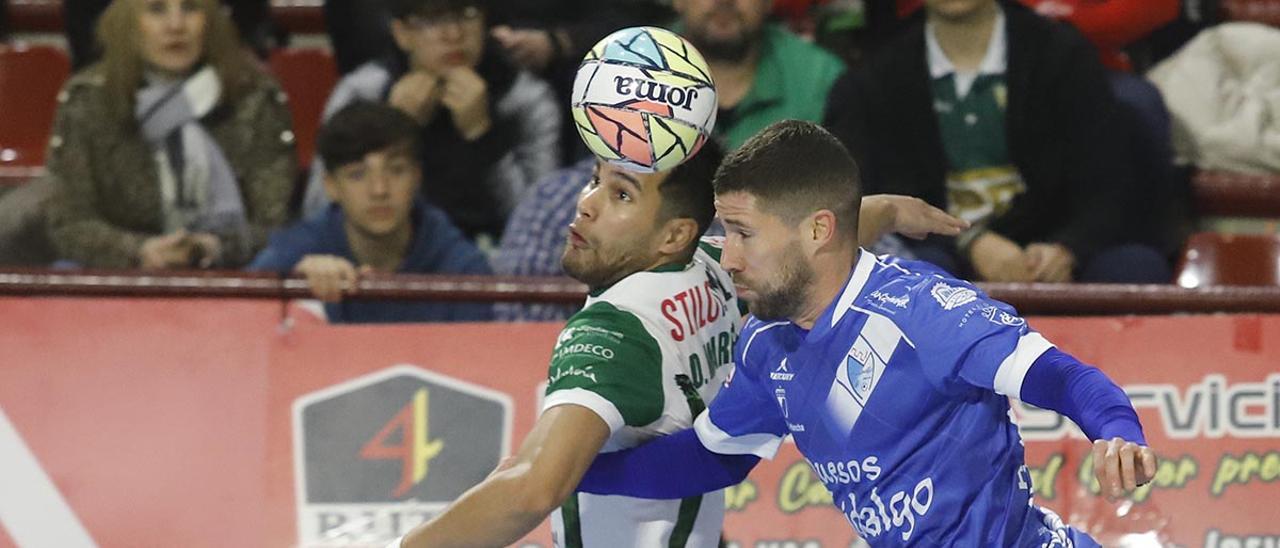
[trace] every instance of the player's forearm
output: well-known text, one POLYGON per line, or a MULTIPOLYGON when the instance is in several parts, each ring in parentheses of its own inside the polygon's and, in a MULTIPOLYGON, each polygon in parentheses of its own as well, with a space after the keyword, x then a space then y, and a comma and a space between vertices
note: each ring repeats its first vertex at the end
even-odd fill
POLYGON ((518 540, 538 526, 562 501, 564 497, 532 479, 527 465, 519 465, 515 468, 496 473, 464 494, 442 514, 406 535, 401 544, 401 548, 433 548, 507 546, 518 540))
POLYGON ((760 459, 754 455, 724 455, 712 452, 702 445, 693 429, 687 429, 660 438, 632 449, 598 455, 578 486, 579 491, 605 495, 616 495, 652 499, 675 499, 699 495, 741 483, 760 459))
POLYGON ((1074 421, 1091 440, 1118 438, 1146 445, 1141 425, 1126 394, 1099 370, 1080 362, 1069 355, 1054 348, 1047 351, 1032 364, 1024 380, 1021 392, 1021 399, 1038 407, 1059 412, 1074 421))
POLYGON ((880 195, 865 196, 861 199, 858 221, 858 232, 859 246, 865 248, 874 245, 884 234, 888 232, 893 222, 893 211, 892 204, 880 195))

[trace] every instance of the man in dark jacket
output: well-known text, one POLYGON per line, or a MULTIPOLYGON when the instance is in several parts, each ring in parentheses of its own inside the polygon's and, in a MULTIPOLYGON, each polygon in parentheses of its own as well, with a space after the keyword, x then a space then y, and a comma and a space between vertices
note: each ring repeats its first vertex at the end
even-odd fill
POLYGON ((318 135, 318 149, 326 166, 325 189, 333 203, 325 210, 272 236, 268 247, 258 255, 248 269, 296 273, 305 276, 315 296, 324 302, 329 320, 336 322, 480 321, 491 319, 491 305, 484 303, 451 303, 363 301, 345 299, 354 289, 360 274, 371 272, 477 274, 492 273, 484 255, 465 238, 444 213, 417 197, 422 175, 415 151, 418 142, 416 124, 400 111, 383 104, 356 102, 335 114, 318 135))
POLYGON ((1042 18, 1017 3, 993 0, 927 0, 925 14, 868 61, 866 66, 837 83, 829 98, 826 123, 857 157, 869 192, 915 195, 972 223, 974 228, 957 238, 933 238, 915 247, 917 254, 953 273, 991 281, 1030 281, 1168 282, 1168 264, 1152 247, 1129 243, 1124 219, 1139 207, 1135 184, 1115 122, 1116 106, 1095 51, 1075 29, 1042 18))

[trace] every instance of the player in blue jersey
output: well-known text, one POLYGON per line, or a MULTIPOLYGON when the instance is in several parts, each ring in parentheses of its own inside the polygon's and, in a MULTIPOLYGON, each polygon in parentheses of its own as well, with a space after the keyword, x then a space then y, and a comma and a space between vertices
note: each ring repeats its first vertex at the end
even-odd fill
MULTIPOLYGON (((692 158, 668 172, 635 174, 601 160, 591 180, 583 187, 562 259, 566 271, 592 289, 584 308, 569 321, 554 344, 542 412, 514 456, 502 468, 458 498, 445 511, 388 545, 395 548, 511 545, 551 515, 556 546, 595 548, 669 546, 713 548, 718 544, 724 509, 723 498, 698 493, 675 501, 633 500, 576 493, 579 479, 599 452, 634 446, 650 438, 689 427, 706 401, 712 401, 728 372, 733 338, 741 318, 729 276, 718 265, 719 246, 700 238, 714 216, 711 181, 722 155, 710 141, 692 158)), ((869 237, 891 230, 919 238, 930 233, 957 234, 966 224, 917 199, 882 195, 862 202, 863 235, 869 237)))
POLYGON ((1058 350, 1004 303, 992 299, 970 283, 953 278, 924 262, 886 262, 857 247, 858 189, 856 167, 844 148, 826 131, 808 122, 784 121, 767 128, 727 158, 716 175, 716 208, 728 232, 721 261, 752 313, 735 346, 733 376, 692 428, 629 451, 600 456, 579 487, 586 492, 672 499, 737 483, 744 473, 726 474, 735 460, 773 457, 784 437, 790 434, 849 522, 872 546, 1094 546, 1094 541, 1031 502, 1031 483, 1018 430, 1009 417, 1009 396, 1071 417, 1092 441, 1095 473, 1108 498, 1119 497, 1153 478, 1157 463, 1126 394, 1101 372, 1058 350))

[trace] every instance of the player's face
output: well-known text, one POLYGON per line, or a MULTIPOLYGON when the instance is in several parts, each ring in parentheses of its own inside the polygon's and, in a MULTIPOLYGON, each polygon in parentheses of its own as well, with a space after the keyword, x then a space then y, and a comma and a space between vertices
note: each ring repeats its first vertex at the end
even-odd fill
POLYGON ((368 237, 375 240, 388 237, 410 228, 412 206, 420 181, 420 171, 418 165, 407 147, 369 153, 360 161, 341 166, 325 177, 325 189, 330 199, 341 206, 348 225, 368 237))
POLYGON ((791 225, 780 217, 761 210, 755 196, 743 191, 716 195, 717 214, 726 229, 726 238, 720 265, 731 274, 739 297, 748 302, 751 313, 762 319, 775 320, 791 318, 799 314, 805 304, 815 274, 801 247, 799 228, 791 225))
POLYGON ((593 288, 608 286, 628 275, 649 268, 658 258, 657 248, 660 242, 659 213, 662 198, 659 187, 665 175, 661 173, 639 173, 626 170, 605 162, 597 162, 596 171, 579 196, 577 204, 577 215, 571 225, 561 264, 569 275, 593 288))
POLYGON ((963 20, 985 12, 986 11, 995 9, 995 0, 925 0, 925 8, 930 16, 951 20, 963 20))
POLYGON ((708 59, 734 61, 741 60, 759 37, 771 5, 768 0, 677 0, 675 6, 685 26, 685 34, 708 59))

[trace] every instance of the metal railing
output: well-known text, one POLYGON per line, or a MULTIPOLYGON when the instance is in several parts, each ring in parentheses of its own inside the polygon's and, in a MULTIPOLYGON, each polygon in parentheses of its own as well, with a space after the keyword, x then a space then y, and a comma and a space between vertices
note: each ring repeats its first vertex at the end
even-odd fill
MULTIPOLYGON (((1104 315, 1202 313, 1280 313, 1280 287, 1245 287, 1225 286, 1191 289, 1170 285, 1079 284, 992 284, 979 284, 992 297, 1015 306, 1022 314, 1047 315, 1104 315)), ((0 270, 0 296, 50 297, 215 298, 286 299, 307 298, 311 295, 304 279, 259 273, 205 271, 159 273, 135 271, 74 271, 19 269, 0 270)), ((586 287, 570 278, 420 275, 370 275, 362 278, 353 299, 574 303, 584 300, 586 287)))

